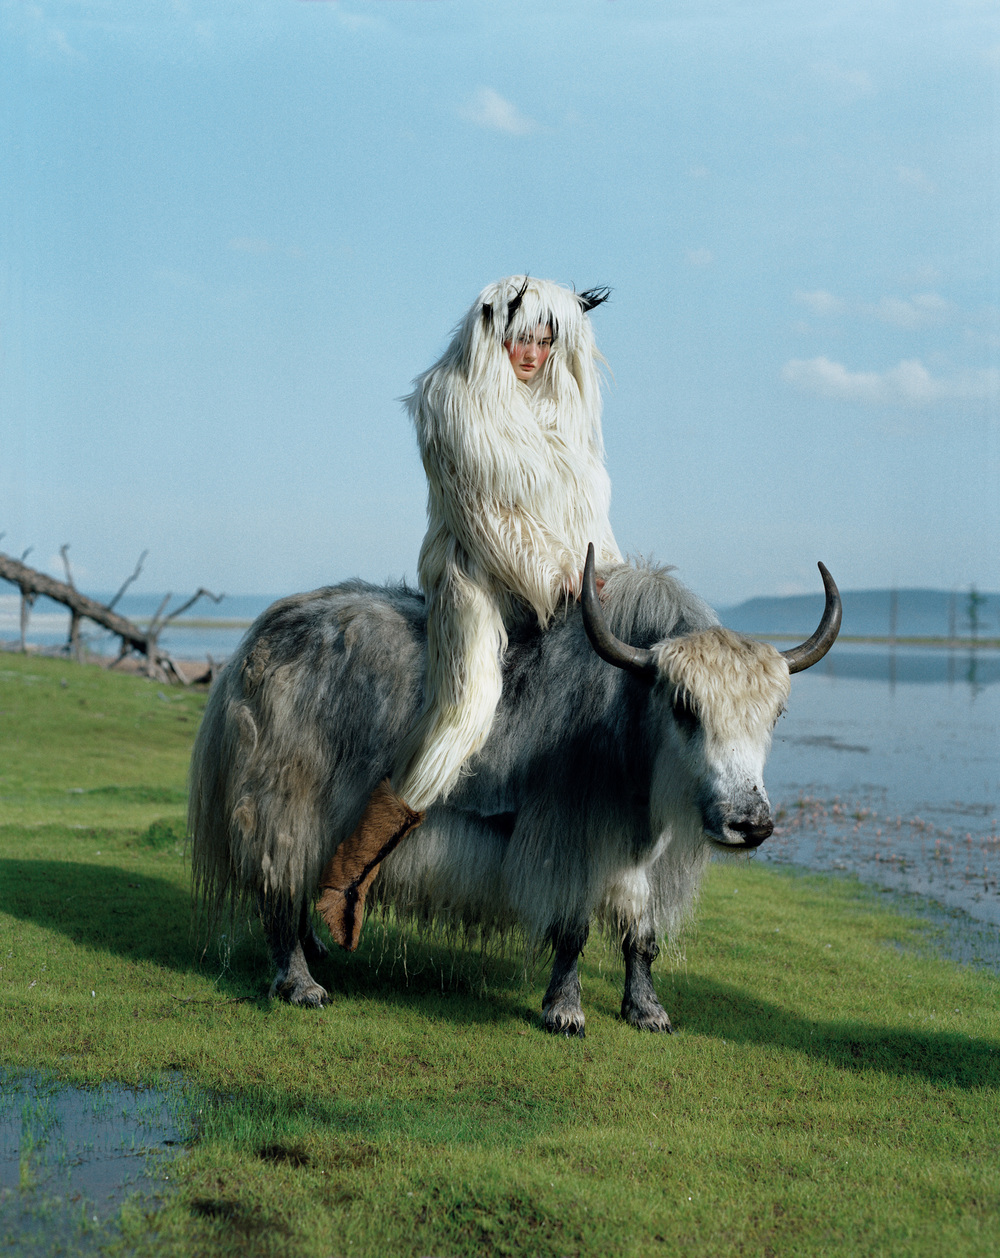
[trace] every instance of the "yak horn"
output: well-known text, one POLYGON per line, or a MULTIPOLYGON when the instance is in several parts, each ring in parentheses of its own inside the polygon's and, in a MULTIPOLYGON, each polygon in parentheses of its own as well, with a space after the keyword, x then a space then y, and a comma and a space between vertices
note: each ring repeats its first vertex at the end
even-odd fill
POLYGON ((818 565, 824 584, 826 600, 823 614, 819 626, 809 639, 797 647, 781 652, 792 674, 805 670, 820 660, 830 649, 836 640, 841 626, 842 608, 839 592, 831 574, 821 561, 818 565))
POLYGON ((588 638, 595 652, 608 663, 632 673, 647 682, 652 682, 657 674, 652 650, 633 647, 617 639, 608 627, 596 588, 594 547, 592 543, 588 545, 581 597, 584 627, 588 638))

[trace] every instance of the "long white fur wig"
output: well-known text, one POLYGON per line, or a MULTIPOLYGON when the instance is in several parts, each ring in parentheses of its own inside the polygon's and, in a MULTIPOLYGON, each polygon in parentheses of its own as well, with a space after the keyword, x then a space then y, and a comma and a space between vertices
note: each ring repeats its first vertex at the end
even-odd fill
POLYGON ((603 462, 600 362, 587 310, 606 294, 580 294, 552 282, 512 275, 485 288, 456 329, 452 341, 440 360, 417 380, 407 403, 416 428, 429 485, 429 527, 420 558, 420 582, 427 593, 439 583, 446 566, 457 558, 474 582, 490 587, 501 602, 512 592, 531 605, 542 625, 548 623, 564 593, 576 591, 589 541, 605 563, 621 559, 609 524, 610 484, 603 462), (532 332, 539 325, 550 324, 554 340, 549 357, 534 381, 518 381, 503 343, 532 332))

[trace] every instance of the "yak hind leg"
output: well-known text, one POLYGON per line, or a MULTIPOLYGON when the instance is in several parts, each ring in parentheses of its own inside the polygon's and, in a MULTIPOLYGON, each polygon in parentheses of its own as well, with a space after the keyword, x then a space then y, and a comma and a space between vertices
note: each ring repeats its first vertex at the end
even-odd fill
POLYGON ((651 975, 651 965, 660 951, 653 935, 640 937, 634 927, 629 927, 623 940, 623 951, 625 963, 625 985, 621 1013, 622 1018, 631 1025, 642 1030, 671 1033, 673 1029, 668 1015, 657 998, 651 975))
POLYGON ((585 1034, 585 1019, 581 1004, 581 986, 578 973, 578 959, 587 939, 588 926, 553 934, 552 941, 555 955, 549 984, 544 998, 542 1007, 545 1029, 551 1033, 583 1038, 585 1034))
POLYGON ((313 933, 307 907, 297 914, 289 899, 268 897, 260 902, 260 912, 276 974, 270 989, 271 998, 278 997, 294 1005, 320 1009, 329 994, 311 975, 307 958, 307 948, 310 960, 320 960, 328 951, 313 933))

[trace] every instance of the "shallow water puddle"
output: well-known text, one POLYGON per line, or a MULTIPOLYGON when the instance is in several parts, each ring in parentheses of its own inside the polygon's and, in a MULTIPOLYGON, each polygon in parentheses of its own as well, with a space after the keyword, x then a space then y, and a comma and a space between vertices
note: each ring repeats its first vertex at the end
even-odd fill
POLYGON ((170 1188, 171 1160, 181 1153, 190 1130, 189 1106, 179 1085, 171 1081, 159 1088, 132 1089, 109 1083, 90 1088, 75 1088, 36 1074, 23 1074, 0 1070, 0 1251, 24 1254, 90 1254, 114 1236, 116 1219, 126 1199, 149 1212, 170 1188))

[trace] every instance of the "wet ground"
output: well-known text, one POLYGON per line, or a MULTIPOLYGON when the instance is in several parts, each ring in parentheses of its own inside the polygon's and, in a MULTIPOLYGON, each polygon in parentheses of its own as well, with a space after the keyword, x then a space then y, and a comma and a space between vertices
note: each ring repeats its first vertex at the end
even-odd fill
POLYGON ((89 1255, 114 1238, 119 1211, 125 1202, 145 1212, 154 1211, 170 1189, 172 1161, 182 1153, 191 1130, 191 1104, 177 1081, 169 1081, 159 1088, 130 1089, 108 1083, 94 1088, 73 1088, 39 1075, 0 1070, 0 1252, 21 1255, 89 1255))
POLYGON ((762 860, 854 875, 881 887, 918 895, 952 915, 965 914, 982 927, 973 933, 996 939, 1000 925, 1000 652, 979 649, 976 653, 923 648, 838 645, 820 665, 794 678, 788 713, 779 721, 766 773, 767 788, 779 818, 774 836, 759 850, 762 860))

